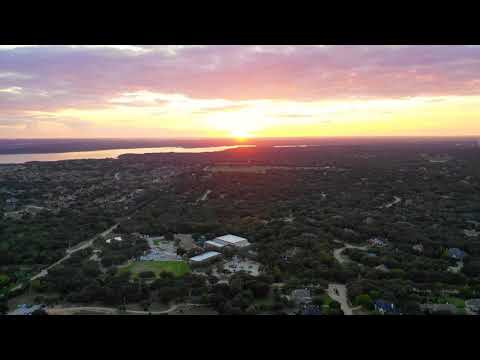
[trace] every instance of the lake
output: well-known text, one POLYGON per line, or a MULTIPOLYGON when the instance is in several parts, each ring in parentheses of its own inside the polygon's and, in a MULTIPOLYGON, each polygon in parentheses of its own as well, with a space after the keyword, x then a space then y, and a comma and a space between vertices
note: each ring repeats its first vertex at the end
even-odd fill
POLYGON ((167 153, 196 153, 215 152, 244 147, 251 147, 256 145, 236 145, 232 146, 198 147, 189 148, 177 147, 136 148, 102 150, 89 151, 54 153, 17 154, 0 154, 0 164, 20 164, 33 161, 55 161, 68 160, 91 159, 97 159, 118 158, 118 156, 125 154, 167 153))

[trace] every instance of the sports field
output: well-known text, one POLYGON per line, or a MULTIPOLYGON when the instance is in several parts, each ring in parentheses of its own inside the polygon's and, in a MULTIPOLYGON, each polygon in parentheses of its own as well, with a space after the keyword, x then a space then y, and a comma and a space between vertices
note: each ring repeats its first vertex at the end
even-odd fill
POLYGON ((187 262, 183 261, 136 261, 121 269, 122 272, 129 271, 135 278, 140 272, 150 271, 154 272, 157 277, 162 272, 169 272, 173 274, 178 277, 182 276, 190 272, 190 268, 187 262))

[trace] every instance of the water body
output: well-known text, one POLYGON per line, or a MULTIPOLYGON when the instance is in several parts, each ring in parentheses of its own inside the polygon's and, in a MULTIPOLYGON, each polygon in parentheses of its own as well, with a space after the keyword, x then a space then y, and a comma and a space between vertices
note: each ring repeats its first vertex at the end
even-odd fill
POLYGON ((85 151, 75 152, 53 153, 17 154, 0 154, 0 164, 21 164, 33 161, 55 161, 68 160, 91 159, 97 159, 118 158, 118 156, 125 154, 136 154, 159 153, 196 153, 215 152, 244 147, 251 147, 256 145, 236 145, 234 146, 198 147, 196 148, 172 147, 140 148, 114 149, 107 150, 85 151))

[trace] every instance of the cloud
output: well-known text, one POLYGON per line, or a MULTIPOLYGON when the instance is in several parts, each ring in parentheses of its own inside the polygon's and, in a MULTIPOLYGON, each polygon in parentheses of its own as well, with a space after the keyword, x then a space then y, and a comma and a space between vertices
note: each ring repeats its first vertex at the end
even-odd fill
POLYGON ((255 109, 265 114, 273 111, 262 109, 276 102, 293 102, 304 109, 289 105, 272 112, 271 116, 287 119, 313 118, 334 112, 348 115, 360 106, 327 106, 314 111, 308 107, 308 103, 335 102, 353 103, 384 99, 387 108, 393 99, 428 98, 439 104, 445 98, 480 95, 480 47, 467 46, 257 46, 115 45, 93 46, 88 45, 48 46, 1 45, 0 50, 0 115, 10 112, 24 114, 32 111, 55 112, 67 109, 109 109, 113 107, 144 108, 151 113, 168 114, 173 111, 202 115, 230 112, 242 113, 255 109))
POLYGON ((14 87, 0 88, 0 93, 15 94, 15 95, 20 94, 21 94, 22 90, 22 88, 21 87, 13 86, 14 87))

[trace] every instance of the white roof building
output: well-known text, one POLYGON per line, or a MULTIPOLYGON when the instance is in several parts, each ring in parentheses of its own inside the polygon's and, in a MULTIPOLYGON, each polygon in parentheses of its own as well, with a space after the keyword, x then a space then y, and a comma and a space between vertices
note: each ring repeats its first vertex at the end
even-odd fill
POLYGON ((225 243, 213 240, 208 240, 210 241, 205 241, 205 245, 208 245, 219 249, 225 247, 226 245, 225 243))
POLYGON ((122 237, 121 236, 117 236, 113 238, 115 239, 113 240, 118 241, 122 241, 122 237))
POLYGON ((251 245, 250 244, 247 239, 233 235, 229 234, 219 237, 215 238, 213 241, 218 243, 218 242, 222 243, 226 245, 231 245, 237 247, 245 247, 249 245, 251 245))
POLYGON ((207 261, 217 257, 221 255, 221 253, 213 251, 209 251, 194 257, 190 258, 190 261, 193 263, 199 263, 207 261))

